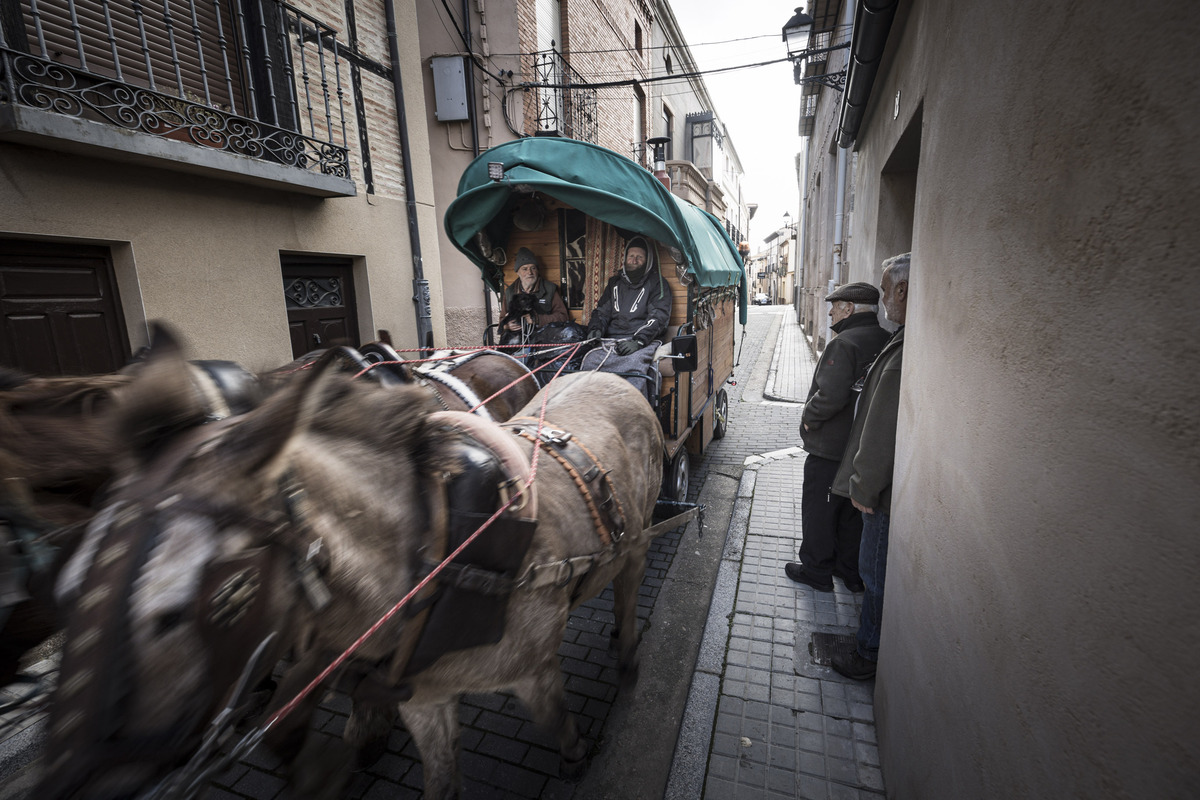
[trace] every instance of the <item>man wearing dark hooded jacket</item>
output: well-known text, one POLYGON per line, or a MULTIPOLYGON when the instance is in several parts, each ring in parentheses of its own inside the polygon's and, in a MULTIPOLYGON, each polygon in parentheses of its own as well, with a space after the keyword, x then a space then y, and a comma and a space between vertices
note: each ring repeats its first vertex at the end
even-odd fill
POLYGON ((621 271, 609 280, 590 318, 587 339, 606 337, 620 340, 615 347, 617 353, 626 356, 636 352, 661 336, 670 318, 672 299, 671 288, 662 277, 656 262, 654 249, 642 236, 635 236, 626 244, 621 271))

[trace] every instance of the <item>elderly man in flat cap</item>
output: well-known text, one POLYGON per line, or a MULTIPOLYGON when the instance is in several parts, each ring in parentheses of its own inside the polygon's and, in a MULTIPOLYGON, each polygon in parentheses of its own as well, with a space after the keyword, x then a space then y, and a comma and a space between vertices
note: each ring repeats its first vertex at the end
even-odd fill
POLYGON ((890 336, 878 323, 879 291, 870 284, 860 282, 843 285, 824 298, 832 304, 829 313, 836 336, 828 342, 818 364, 806 400, 800 432, 806 455, 801 502, 802 536, 798 562, 788 562, 784 569, 789 578, 823 592, 834 591, 833 577, 838 576, 852 593, 864 591, 858 567, 862 517, 849 498, 832 494, 831 487, 850 434, 857 394, 855 384, 862 378, 890 336))

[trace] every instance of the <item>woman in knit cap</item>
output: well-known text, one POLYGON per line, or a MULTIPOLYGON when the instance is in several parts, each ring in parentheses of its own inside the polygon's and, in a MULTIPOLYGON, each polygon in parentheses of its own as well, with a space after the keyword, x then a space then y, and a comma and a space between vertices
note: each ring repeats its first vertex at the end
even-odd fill
POLYGON ((555 284, 541 279, 536 258, 533 252, 524 246, 516 252, 514 262, 517 278, 505 291, 505 306, 511 319, 504 326, 507 330, 517 332, 522 329, 522 319, 528 317, 534 328, 554 322, 565 322, 569 320, 569 314, 555 284), (525 313, 515 313, 525 309, 532 309, 525 313))

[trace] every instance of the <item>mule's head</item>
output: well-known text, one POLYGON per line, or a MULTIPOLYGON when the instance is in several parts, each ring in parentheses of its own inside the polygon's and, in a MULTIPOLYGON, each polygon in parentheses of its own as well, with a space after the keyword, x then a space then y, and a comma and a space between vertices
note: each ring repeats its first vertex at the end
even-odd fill
POLYGON ((302 590, 300 569, 310 560, 336 594, 356 591, 354 575, 379 557, 358 552, 358 524, 418 527, 412 513, 382 508, 392 497, 379 497, 381 486, 415 486, 427 399, 420 390, 381 390, 321 364, 244 416, 194 428, 182 425, 200 412, 194 396, 181 390, 183 362, 178 358, 149 363, 124 397, 115 430, 128 447, 127 461, 107 507, 94 519, 85 541, 60 580, 59 591, 73 600, 58 689, 48 731, 45 783, 36 796, 104 798, 131 796, 153 783, 193 751, 204 728, 240 678, 252 683, 269 673, 279 655, 319 613, 302 590), (251 652, 273 632, 275 647, 251 674, 242 675, 251 652))
POLYGON ((117 445, 106 426, 106 416, 112 405, 114 394, 130 380, 120 375, 55 378, 19 377, 10 372, 0 378, 0 446, 10 467, 0 478, 21 483, 38 515, 52 522, 63 524, 73 523, 88 516, 96 493, 112 476, 117 445))

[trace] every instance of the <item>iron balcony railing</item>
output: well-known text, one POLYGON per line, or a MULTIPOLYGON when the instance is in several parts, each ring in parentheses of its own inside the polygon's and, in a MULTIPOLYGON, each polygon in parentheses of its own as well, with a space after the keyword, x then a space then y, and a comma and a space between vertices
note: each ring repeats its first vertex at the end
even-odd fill
POLYGON ((21 0, 18 14, 0 14, 0 58, 3 71, 0 101, 223 150, 336 177, 350 178, 339 45, 334 30, 306 13, 278 0, 21 0))
POLYGON ((596 143, 598 134, 597 90, 573 86, 584 82, 582 77, 576 72, 559 52, 552 50, 533 52, 533 70, 538 86, 536 93, 537 121, 539 131, 547 132, 554 131, 569 138, 596 143))

